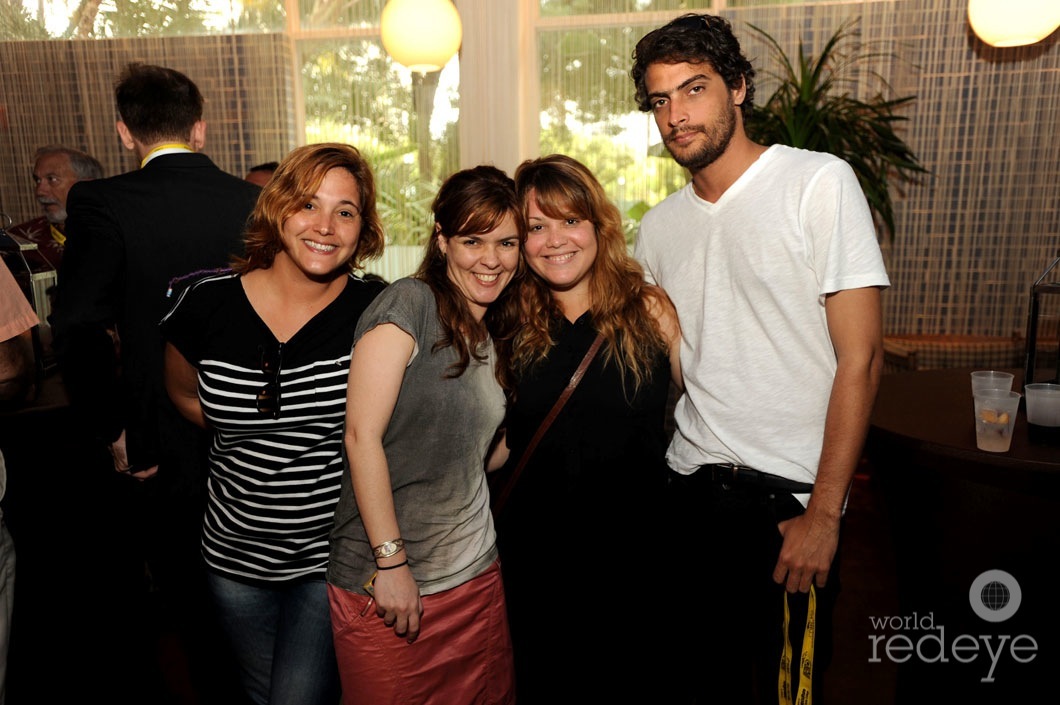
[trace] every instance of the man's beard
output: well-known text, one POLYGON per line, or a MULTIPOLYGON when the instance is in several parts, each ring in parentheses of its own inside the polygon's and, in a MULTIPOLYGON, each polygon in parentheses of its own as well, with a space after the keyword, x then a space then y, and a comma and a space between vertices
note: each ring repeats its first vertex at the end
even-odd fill
POLYGON ((668 150, 678 164, 694 173, 709 166, 722 156, 728 147, 735 132, 736 124, 735 108, 730 101, 727 109, 713 124, 696 126, 679 131, 675 130, 665 140, 668 150), (706 136, 706 142, 699 147, 687 152, 677 153, 670 147, 670 143, 674 137, 687 132, 699 132, 706 136))
MULTIPOLYGON (((67 214, 66 209, 60 206, 57 210, 45 209, 44 215, 49 222, 54 225, 59 225, 64 223, 67 218, 67 214)), ((45 206, 53 205, 58 207, 59 205, 58 201, 48 200, 39 200, 40 205, 45 206)))

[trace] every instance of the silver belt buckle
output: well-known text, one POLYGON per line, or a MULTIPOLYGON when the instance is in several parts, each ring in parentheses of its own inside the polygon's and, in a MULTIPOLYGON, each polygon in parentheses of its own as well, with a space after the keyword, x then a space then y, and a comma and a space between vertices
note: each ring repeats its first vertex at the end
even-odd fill
POLYGON ((732 483, 722 483, 721 486, 724 490, 731 490, 735 485, 737 480, 738 468, 735 464, 729 463, 721 464, 721 466, 727 469, 731 475, 732 483))

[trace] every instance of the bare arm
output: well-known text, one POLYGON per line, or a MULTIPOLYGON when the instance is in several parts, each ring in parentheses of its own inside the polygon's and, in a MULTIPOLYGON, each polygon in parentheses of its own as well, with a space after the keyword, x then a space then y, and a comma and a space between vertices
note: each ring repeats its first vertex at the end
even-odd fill
POLYGON ((669 344, 669 357, 672 381, 679 392, 683 392, 683 378, 680 360, 681 330, 676 310, 668 297, 661 288, 653 287, 650 302, 650 309, 661 329, 669 344))
POLYGON ((35 377, 35 369, 31 329, 28 329, 13 337, 0 343, 0 402, 21 402, 27 400, 34 385, 35 377))
POLYGON ((506 431, 501 429, 487 458, 486 471, 491 472, 498 470, 504 466, 510 455, 510 450, 506 441, 506 431))
MULTIPOLYGON (((414 350, 415 340, 394 324, 382 324, 364 334, 355 346, 351 362, 347 392, 346 428, 344 440, 351 471, 354 494, 369 541, 373 547, 401 536, 392 493, 389 469, 383 446, 383 437, 388 426, 402 385, 406 365, 414 350)), ((418 586, 408 566, 378 572, 375 583, 376 612, 387 626, 393 626, 396 634, 412 642, 418 637, 422 607, 418 586)), ((380 567, 395 565, 407 559, 403 550, 394 555, 376 561, 380 567)))
POLYGON ((181 415, 201 428, 207 428, 207 423, 201 407, 201 402, 198 395, 198 378, 197 371, 171 343, 166 343, 164 357, 164 376, 167 393, 181 415))
POLYGON ((35 376, 36 370, 32 329, 40 322, 4 261, 0 259, 0 343, 0 402, 18 405, 30 399, 36 381, 35 376))
POLYGON ((838 292, 827 297, 825 305, 829 330, 837 358, 837 369, 828 405, 822 451, 814 487, 805 514, 779 524, 784 541, 774 574, 774 581, 786 584, 787 590, 807 592, 813 581, 820 587, 825 586, 838 544, 840 518, 847 493, 862 452, 882 370, 882 318, 879 288, 870 287, 838 292))

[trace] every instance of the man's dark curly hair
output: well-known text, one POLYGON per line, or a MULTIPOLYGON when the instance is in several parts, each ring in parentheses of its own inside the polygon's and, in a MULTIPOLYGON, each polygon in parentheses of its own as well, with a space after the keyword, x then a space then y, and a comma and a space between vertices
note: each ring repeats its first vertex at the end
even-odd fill
POLYGON ((640 39, 633 52, 634 64, 630 72, 636 88, 635 99, 640 110, 646 112, 651 110, 645 79, 648 66, 654 63, 709 63, 730 89, 738 89, 744 82, 746 86, 745 98, 741 106, 745 119, 750 115, 755 90, 753 80, 755 72, 749 60, 745 57, 728 21, 722 17, 706 14, 685 14, 650 32, 640 39))

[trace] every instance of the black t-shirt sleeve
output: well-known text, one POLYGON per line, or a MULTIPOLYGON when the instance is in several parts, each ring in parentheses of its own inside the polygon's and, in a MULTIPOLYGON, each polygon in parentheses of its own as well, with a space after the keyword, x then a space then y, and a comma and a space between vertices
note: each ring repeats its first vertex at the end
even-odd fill
POLYGON ((203 356, 204 334, 211 311, 216 306, 216 302, 211 300, 219 293, 216 287, 205 286, 203 282, 198 282, 182 291, 176 302, 160 323, 161 334, 164 341, 173 344, 189 363, 196 367, 203 356))

